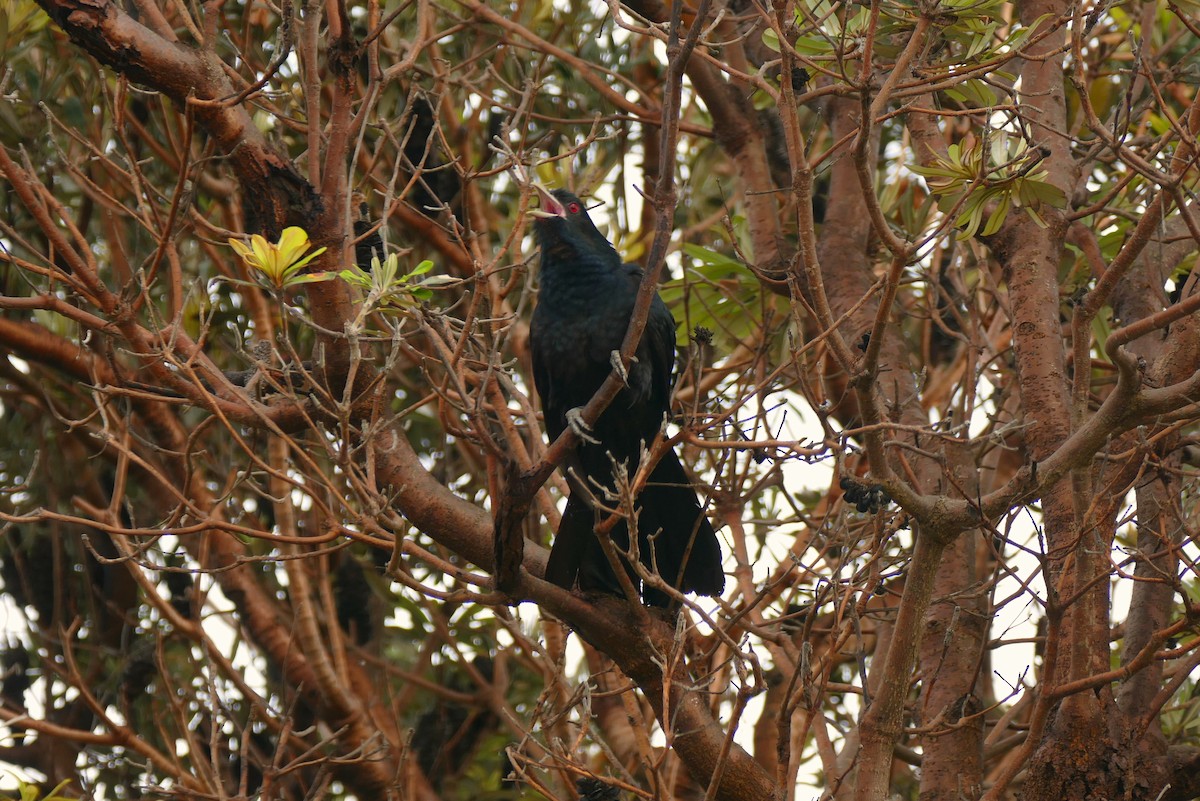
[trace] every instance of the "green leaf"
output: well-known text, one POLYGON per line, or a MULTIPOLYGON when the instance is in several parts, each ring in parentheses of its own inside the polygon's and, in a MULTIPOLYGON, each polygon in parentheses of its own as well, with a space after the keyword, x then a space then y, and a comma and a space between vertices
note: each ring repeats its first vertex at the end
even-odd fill
POLYGON ((327 272, 313 273, 290 277, 284 284, 289 287, 303 284, 328 281, 335 277, 335 273, 328 271, 327 272))
POLYGON ((398 271, 398 255, 394 253, 388 255, 381 263, 378 257, 372 257, 372 285, 385 288, 393 285, 396 281, 396 275, 398 271))
POLYGON ((434 266, 433 260, 423 260, 405 277, 409 278, 425 274, 432 270, 434 266))
POLYGON ((1006 38, 1001 42, 1001 46, 1008 50, 1014 50, 1022 47, 1031 34, 1044 22, 1055 15, 1049 14, 1043 14, 1033 21, 1030 25, 1017 28, 1006 38))
POLYGON ((743 267, 741 262, 711 249, 690 243, 683 243, 681 249, 688 255, 707 265, 739 269, 743 267))
POLYGON ((1011 197, 1009 193, 1004 193, 998 201, 982 231, 982 236, 989 236, 995 234, 1000 228, 1006 218, 1011 207, 1011 197))
POLYGON ((1058 187, 1045 181, 1035 180, 1024 180, 1019 182, 1019 187, 1022 197, 1026 204, 1037 201, 1056 208, 1065 208, 1067 204, 1067 199, 1064 191, 1058 187))
POLYGON ((459 285, 463 280, 452 276, 444 275, 437 276, 432 276, 420 282, 420 286, 431 288, 440 288, 453 285, 459 285))
POLYGON ((959 235, 959 239, 966 239, 974 236, 981 224, 986 196, 986 192, 976 192, 969 195, 961 210, 957 224, 965 228, 959 235))
POLYGON ((805 37, 798 37, 793 47, 796 52, 803 55, 816 56, 828 55, 832 53, 833 49, 831 42, 826 38, 811 36, 805 37))
POLYGON ((971 79, 957 86, 968 105, 975 108, 989 108, 996 105, 998 99, 994 90, 982 80, 971 79))
POLYGON ((347 282, 369 290, 371 283, 371 274, 363 270, 356 265, 352 265, 351 268, 342 270, 337 273, 338 277, 347 282))

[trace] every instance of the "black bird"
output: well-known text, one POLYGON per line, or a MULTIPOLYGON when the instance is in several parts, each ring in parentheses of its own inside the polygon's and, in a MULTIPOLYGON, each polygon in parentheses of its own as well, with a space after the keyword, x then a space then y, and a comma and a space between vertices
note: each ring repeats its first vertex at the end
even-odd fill
MULTIPOLYGON (((579 198, 564 189, 549 192, 538 186, 540 208, 533 213, 535 237, 541 249, 540 292, 531 323, 530 340, 534 377, 551 442, 570 425, 581 434, 581 442, 565 466, 572 489, 551 552, 545 578, 562 587, 617 592, 620 587, 593 529, 608 513, 593 507, 593 500, 612 507, 604 492, 614 490, 614 463, 623 464, 631 478, 637 470, 643 447, 658 441, 669 406, 675 351, 675 321, 660 297, 654 296, 646 328, 626 377, 626 384, 590 430, 582 429, 577 416, 612 371, 630 321, 643 273, 636 265, 622 263, 618 253, 593 224, 579 198)), ((721 551, 715 534, 674 451, 668 450, 657 464, 636 501, 640 560, 678 590, 717 596, 724 588, 721 551)), ((623 521, 610 531, 614 543, 623 550, 629 550, 629 530, 623 521)), ((647 604, 669 606, 667 594, 647 588, 642 594, 647 604)))

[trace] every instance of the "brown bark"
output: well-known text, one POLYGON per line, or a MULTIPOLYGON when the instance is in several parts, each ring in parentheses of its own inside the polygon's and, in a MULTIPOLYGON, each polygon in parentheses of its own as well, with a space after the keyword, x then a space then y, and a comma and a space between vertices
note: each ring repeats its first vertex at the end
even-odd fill
POLYGON ((80 48, 114 71, 169 97, 182 111, 191 107, 197 121, 213 138, 228 157, 241 185, 248 231, 265 231, 272 239, 288 224, 306 225, 319 211, 322 203, 310 185, 299 175, 288 159, 276 153, 253 123, 243 104, 223 102, 237 93, 214 50, 189 47, 176 41, 168 41, 140 23, 110 0, 41 0, 40 5, 80 48), (190 103, 191 98, 209 102, 202 104, 190 103))
MULTIPOLYGON (((918 725, 927 731, 921 741, 920 798, 924 801, 955 801, 978 798, 982 791, 984 717, 979 682, 988 626, 986 584, 980 581, 976 551, 982 540, 980 531, 971 531, 957 537, 944 553, 933 587, 934 597, 927 613, 920 647, 921 691, 918 703, 918 725)), ((978 474, 971 454, 965 447, 947 447, 949 477, 955 489, 969 496, 978 490, 978 474)))
MULTIPOLYGON (((749 101, 750 87, 739 81, 725 78, 713 65, 698 58, 691 58, 685 68, 694 88, 708 109, 713 122, 713 135, 735 165, 744 193, 756 272, 783 281, 790 250, 783 243, 777 204, 772 195, 774 189, 763 133, 757 121, 757 115, 749 101)), ((628 4, 631 9, 644 18, 663 23, 670 18, 669 9, 658 0, 637 0, 628 4)))
MULTIPOLYGON (((635 681, 652 705, 662 727, 673 733, 673 745, 694 779, 707 783, 720 764, 721 774, 716 799, 774 799, 774 781, 740 746, 732 745, 725 760, 718 759, 726 750, 725 732, 709 711, 705 695, 692 689, 683 659, 674 672, 665 676, 658 662, 675 647, 672 627, 660 620, 648 619, 651 629, 639 629, 639 615, 630 615, 624 603, 610 598, 593 605, 537 578, 545 569, 546 550, 527 544, 525 566, 513 591, 515 597, 535 600, 539 606, 570 625, 591 644, 612 658, 626 675, 635 681)), ((424 470, 408 442, 399 433, 390 433, 378 439, 375 454, 380 486, 395 491, 397 507, 422 531, 481 567, 491 570, 492 551, 491 520, 485 512, 460 499, 424 470)))

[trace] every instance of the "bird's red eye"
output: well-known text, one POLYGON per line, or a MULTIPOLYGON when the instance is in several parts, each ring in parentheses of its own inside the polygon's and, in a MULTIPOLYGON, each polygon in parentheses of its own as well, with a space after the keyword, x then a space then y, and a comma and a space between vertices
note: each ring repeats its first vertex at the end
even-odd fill
POLYGON ((572 214, 576 214, 580 213, 581 209, 581 205, 577 202, 570 202, 567 207, 567 211, 572 214))

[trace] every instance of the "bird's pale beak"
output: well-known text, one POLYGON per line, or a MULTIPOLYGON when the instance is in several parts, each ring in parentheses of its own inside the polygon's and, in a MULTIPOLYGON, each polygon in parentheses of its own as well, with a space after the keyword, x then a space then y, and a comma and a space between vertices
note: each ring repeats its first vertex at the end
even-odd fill
POLYGON ((529 210, 527 215, 542 219, 565 218, 566 212, 562 204, 544 186, 535 183, 534 188, 537 193, 539 208, 529 210))

